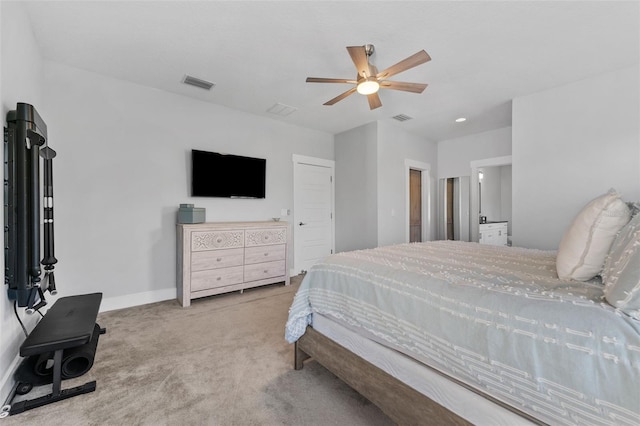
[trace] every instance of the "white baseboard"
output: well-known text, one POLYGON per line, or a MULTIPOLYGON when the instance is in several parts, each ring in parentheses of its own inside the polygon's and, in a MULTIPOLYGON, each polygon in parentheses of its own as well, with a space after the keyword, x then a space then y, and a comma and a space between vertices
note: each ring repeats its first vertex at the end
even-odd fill
POLYGON ((16 356, 5 373, 0 384, 0 404, 4 404, 4 402, 8 396, 13 387, 15 383, 14 379, 14 375, 23 358, 18 355, 16 356))
MULTIPOLYGON (((176 299, 176 288, 165 289, 131 294, 129 295, 103 298, 100 308, 100 312, 104 312, 168 300, 176 299)), ((15 383, 13 378, 16 370, 24 358, 17 355, 9 367, 0 380, 0 405, 6 399, 15 383)))
POLYGON ((100 312, 104 312, 158 302, 167 300, 176 299, 177 296, 175 287, 166 289, 143 292, 120 296, 103 298, 100 308, 100 312))

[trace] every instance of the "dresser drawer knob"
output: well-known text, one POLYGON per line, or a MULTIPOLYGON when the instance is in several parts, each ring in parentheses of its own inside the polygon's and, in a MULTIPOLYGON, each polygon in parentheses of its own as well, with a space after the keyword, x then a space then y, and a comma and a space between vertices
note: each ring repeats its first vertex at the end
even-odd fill
POLYGON ((219 257, 215 260, 219 262, 223 259, 219 257))
POLYGON ((264 270, 265 275, 267 272, 268 274, 268 270, 264 270))
POLYGON ((264 256, 268 256, 268 253, 264 253, 264 256))
POLYGON ((217 277, 216 280, 219 281, 221 280, 221 277, 217 277))
POLYGON ((222 240, 223 239, 219 238, 216 240, 218 243, 222 242, 222 240))

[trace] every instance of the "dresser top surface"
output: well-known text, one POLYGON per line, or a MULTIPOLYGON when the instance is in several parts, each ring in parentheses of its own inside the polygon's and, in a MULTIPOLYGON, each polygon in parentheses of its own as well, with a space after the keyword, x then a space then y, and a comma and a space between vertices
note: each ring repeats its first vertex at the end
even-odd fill
POLYGON ((194 230, 227 229, 254 228, 277 227, 286 227, 289 223, 286 221, 253 221, 251 222, 208 222, 193 224, 176 224, 177 226, 185 229, 194 230))

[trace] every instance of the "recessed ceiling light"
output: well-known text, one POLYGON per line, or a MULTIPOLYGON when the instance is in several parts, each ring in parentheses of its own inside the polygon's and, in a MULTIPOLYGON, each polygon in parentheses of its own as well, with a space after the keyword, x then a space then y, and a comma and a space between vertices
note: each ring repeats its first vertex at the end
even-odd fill
POLYGON ((466 118, 465 117, 461 117, 456 119, 455 118, 455 122, 460 123, 466 121, 466 118))

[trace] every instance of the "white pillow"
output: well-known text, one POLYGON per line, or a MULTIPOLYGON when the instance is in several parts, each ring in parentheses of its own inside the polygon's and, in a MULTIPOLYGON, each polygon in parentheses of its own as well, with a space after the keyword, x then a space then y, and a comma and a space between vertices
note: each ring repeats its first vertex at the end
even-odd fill
POLYGON ((627 225, 625 225, 616 238, 607 257, 602 274, 603 282, 605 284, 604 293, 606 301, 636 319, 640 320, 640 214, 636 214, 627 225))
POLYGON ((611 189, 606 193, 589 202, 579 213, 565 232, 559 245, 556 262, 556 267, 559 278, 585 281, 593 278, 601 272, 606 257, 617 234, 623 226, 629 222, 630 216, 630 209, 615 190, 611 189))

